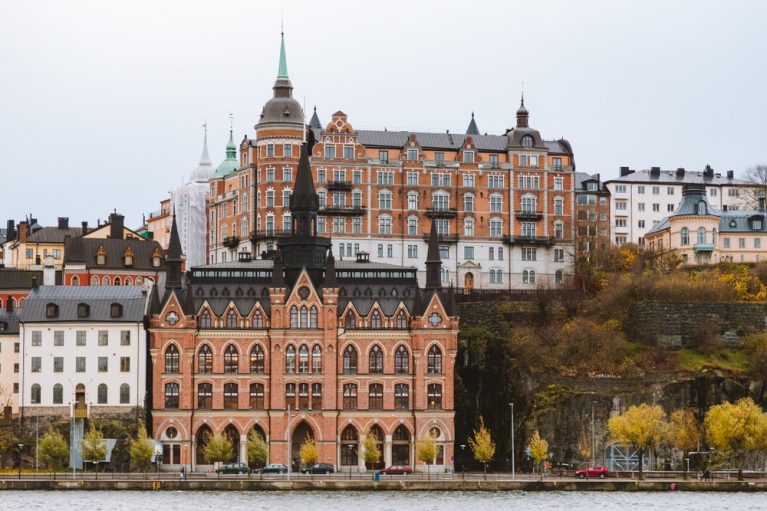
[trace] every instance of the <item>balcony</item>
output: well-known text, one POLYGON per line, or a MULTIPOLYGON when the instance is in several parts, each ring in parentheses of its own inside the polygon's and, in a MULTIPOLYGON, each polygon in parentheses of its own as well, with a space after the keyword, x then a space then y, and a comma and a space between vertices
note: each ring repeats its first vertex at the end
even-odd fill
POLYGON ((273 229, 269 230, 254 231, 250 233, 250 241, 255 242, 265 239, 273 239, 277 237, 282 237, 291 236, 292 234, 291 229, 273 229))
POLYGON ((78 406, 76 405, 73 410, 73 418, 78 419, 87 419, 88 417, 88 411, 86 406, 78 406))
POLYGON ((238 237, 234 236, 230 236, 232 237, 227 237, 222 240, 222 245, 229 248, 235 248, 239 245, 240 241, 238 237))
MULTIPOLYGON (((459 235, 454 234, 452 235, 437 235, 437 239, 439 243, 457 243, 459 240, 459 235)), ((429 234, 425 234, 423 238, 425 242, 429 242, 429 234)))
POLYGON ((338 215, 361 216, 366 213, 366 206, 341 206, 327 205, 329 206, 320 207, 319 210, 320 213, 330 215, 338 215))
POLYGON ((351 191, 352 187, 352 182, 348 181, 329 181, 326 186, 327 190, 332 191, 351 191))
POLYGON ((525 210, 520 211, 515 211, 515 218, 522 220, 539 220, 543 218, 543 211, 525 210))
POLYGON ((713 243, 698 243, 693 245, 694 252, 713 252, 715 247, 713 243))
POLYGON ((503 236, 503 243, 511 245, 513 244, 528 245, 538 245, 551 246, 555 244, 556 238, 552 237, 530 236, 503 236))
POLYGON ((455 218, 457 215, 457 209, 447 208, 435 208, 433 207, 426 210, 426 216, 430 218, 438 218, 442 219, 447 218, 455 218))

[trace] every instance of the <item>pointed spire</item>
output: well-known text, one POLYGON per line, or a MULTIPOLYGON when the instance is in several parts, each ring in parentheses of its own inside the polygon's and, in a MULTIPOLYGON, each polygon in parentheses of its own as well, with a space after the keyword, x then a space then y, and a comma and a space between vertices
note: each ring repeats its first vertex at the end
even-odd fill
POLYGON ((273 271, 271 283, 271 288, 281 288, 285 287, 285 282, 284 278, 283 269, 282 251, 278 250, 274 258, 273 263, 273 271))
POLYGON ((474 112, 472 112, 471 119, 470 123, 466 131, 466 135, 480 135, 477 125, 474 119, 474 112))
POLYGON ((199 163, 200 166, 211 166, 212 162, 209 155, 207 141, 207 123, 202 126, 205 128, 204 137, 204 142, 201 159, 199 163))
POLYGON ((517 119, 517 127, 528 127, 528 121, 529 113, 524 104, 524 95, 522 92, 521 100, 521 104, 520 108, 516 111, 517 119))
POLYGON ((437 228, 435 219, 433 220, 429 237, 428 248, 426 262, 426 284, 425 289, 442 289, 441 276, 442 263, 439 251, 437 228))
POLYGON ((174 206, 172 218, 172 223, 169 243, 166 255, 166 265, 167 269, 166 276, 166 288, 171 288, 182 289, 182 277, 181 272, 182 258, 183 254, 176 222, 175 206, 174 206))
POLYGON ((171 232, 170 236, 167 255, 167 260, 171 261, 176 260, 181 261, 183 253, 177 228, 175 208, 175 204, 173 207, 171 232))
POLYGON ((285 46, 284 37, 284 33, 281 34, 281 44, 279 66, 277 80, 283 79, 287 80, 289 79, 286 60, 285 46))
POLYGON ((236 153, 237 147, 233 139, 233 130, 230 129, 230 138, 226 148, 227 159, 236 159, 236 153))
POLYGON ((314 108, 314 112, 312 117, 310 121, 310 127, 313 129, 322 129, 322 125, 317 114, 316 107, 315 105, 314 108))
POLYGON ((325 277, 323 287, 328 288, 333 288, 337 287, 336 273, 335 268, 335 261, 332 250, 332 244, 329 249, 328 255, 326 259, 326 264, 325 277))
POLYGON ((290 206, 291 212, 298 209, 305 208, 318 208, 318 197, 316 193, 309 161, 307 145, 303 144, 300 151, 300 158, 295 183, 294 190, 290 198, 290 206))

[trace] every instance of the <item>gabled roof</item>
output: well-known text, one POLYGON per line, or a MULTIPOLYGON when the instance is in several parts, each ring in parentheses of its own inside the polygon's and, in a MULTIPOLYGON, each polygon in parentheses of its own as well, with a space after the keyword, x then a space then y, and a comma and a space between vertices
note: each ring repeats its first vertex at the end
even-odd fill
POLYGON ((683 173, 679 173, 675 170, 661 170, 653 175, 651 170, 638 170, 629 174, 605 181, 608 183, 616 182, 637 183, 682 184, 696 184, 700 183, 712 186, 730 185, 737 186, 747 186, 747 182, 739 179, 726 177, 719 174, 715 174, 710 177, 705 176, 703 172, 693 171, 686 171, 683 173))
POLYGON ((73 263, 83 263, 89 268, 152 270, 164 271, 166 268, 165 253, 157 241, 136 238, 118 239, 83 238, 77 237, 68 239, 65 245, 65 257, 64 264, 73 263), (96 265, 96 255, 102 246, 106 256, 106 265, 96 265), (125 266, 124 255, 129 246, 133 252, 134 257, 132 266, 125 266), (155 251, 159 251, 161 259, 159 268, 152 266, 152 257, 155 251))
POLYGON ((146 308, 147 295, 140 286, 38 286, 32 290, 27 298, 21 317, 22 322, 96 321, 101 322, 139 322, 144 320, 146 308), (59 307, 57 318, 46 318, 46 306, 52 303, 59 307), (112 318, 110 306, 114 303, 122 305, 122 315, 118 318, 112 318), (89 308, 88 318, 78 318, 78 306, 82 303, 87 304, 89 308))
POLYGON ((24 309, 20 308, 15 308, 9 311, 4 307, 0 309, 0 322, 5 323, 4 329, 0 330, 0 336, 7 335, 19 335, 19 324, 21 315, 24 309))
MULTIPOLYGON (((37 278, 37 285, 43 285, 43 271, 29 271, 21 269, 8 268, 4 268, 0 270, 0 290, 19 289, 32 289, 33 278, 37 278)), ((61 285, 61 271, 56 271, 56 285, 61 285)))
POLYGON ((80 228, 69 228, 61 229, 57 227, 44 227, 33 234, 27 236, 27 243, 63 243, 66 236, 74 237, 75 236, 80 236, 82 229, 80 228))

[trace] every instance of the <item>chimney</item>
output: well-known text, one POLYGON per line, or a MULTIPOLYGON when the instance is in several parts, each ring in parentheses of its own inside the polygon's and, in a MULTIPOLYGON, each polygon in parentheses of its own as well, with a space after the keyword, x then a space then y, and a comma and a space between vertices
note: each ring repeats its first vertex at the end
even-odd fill
POLYGON ((6 301, 6 311, 10 312, 13 311, 13 299, 9 296, 6 301))
POLYGON ((653 176, 659 176, 660 174, 660 167, 652 167, 651 170, 650 174, 653 176))
POLYGON ((765 198, 763 197, 761 197, 758 199, 759 203, 759 210, 760 212, 764 212, 765 210, 765 198))
POLYGON ((727 178, 730 179, 734 179, 734 171, 732 170, 728 170, 727 173, 727 178))
POLYGON ((58 220, 58 229, 68 229, 69 227, 69 223, 68 225, 69 218, 65 217, 59 217, 58 220))
POLYGON ((703 173, 705 177, 713 177, 714 172, 712 168, 707 164, 704 170, 704 173, 703 173))
POLYGON ((55 280, 56 272, 54 265, 53 258, 51 254, 45 255, 45 264, 43 268, 43 286, 55 286, 56 284, 55 280))
POLYGON ((727 205, 723 205, 722 210, 724 211, 728 211, 728 207, 727 205))
POLYGON ((38 285, 37 281, 37 277, 32 277, 32 287, 33 289, 37 287, 38 285))
POLYGON ((26 243, 27 233, 27 223, 28 222, 24 221, 18 224, 19 237, 19 241, 22 245, 26 243))
POLYGON ((620 176, 623 177, 628 175, 632 173, 633 172, 629 170, 629 167, 625 166, 627 167, 620 167, 620 176))
POLYGON ((84 221, 81 223, 82 227, 82 231, 81 235, 83 236, 87 234, 88 232, 88 222, 86 221, 84 221))
POLYGON ((596 180, 598 184, 598 188, 600 188, 601 180, 600 174, 598 173, 596 174, 593 175, 593 176, 596 180))
POLYGON ((109 219, 110 225, 110 238, 115 239, 123 239, 124 235, 124 216, 114 213, 110 215, 109 219))
POLYGON ((685 169, 683 168, 677 168, 676 174, 678 178, 679 177, 683 178, 685 174, 685 169))
POLYGON ((7 223, 7 232, 6 239, 9 241, 14 240, 16 236, 15 224, 15 220, 8 220, 7 223))

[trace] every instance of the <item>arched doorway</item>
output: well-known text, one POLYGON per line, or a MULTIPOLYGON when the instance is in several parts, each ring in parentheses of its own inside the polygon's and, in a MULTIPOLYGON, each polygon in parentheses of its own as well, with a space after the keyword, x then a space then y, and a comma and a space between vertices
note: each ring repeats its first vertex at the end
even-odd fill
MULTIPOLYGON (((255 431, 258 436, 259 434, 268 447, 269 445, 266 434, 259 424, 255 424, 250 432, 255 431)), ((262 468, 267 463, 259 462, 248 462, 247 464, 251 469, 262 468)))
POLYGON ((240 453, 240 435, 238 430, 231 424, 225 428, 223 435, 229 439, 232 444, 232 456, 227 463, 234 463, 239 461, 240 453))
POLYGON ((376 462, 371 464, 366 462, 366 468, 376 470, 384 467, 384 436, 383 432, 379 426, 375 425, 370 429, 369 434, 376 438, 376 446, 381 454, 376 462))
POLYGON ((213 435, 212 430, 206 425, 204 425, 198 429, 195 440, 195 464, 196 466, 209 464, 204 457, 205 452, 208 442, 213 435))
POLYGON ((85 399, 85 385, 81 383, 76 385, 75 398, 75 410, 83 410, 86 408, 85 399))
POLYGON ((474 277, 472 273, 468 271, 465 275, 464 284, 466 293, 472 290, 474 286, 474 277))
POLYGON ((349 425, 343 431, 341 437, 341 466, 348 466, 351 470, 351 467, 358 466, 358 453, 359 443, 358 434, 356 430, 353 426, 349 425))
POLYGON ((401 425, 395 430, 392 441, 392 465, 410 465, 410 435, 407 429, 404 425, 401 425))
POLYGON ((300 457, 300 448, 302 443, 306 440, 307 436, 312 439, 315 439, 314 433, 310 427, 306 422, 302 421, 293 431, 292 440, 292 471, 299 471, 303 466, 300 457))

